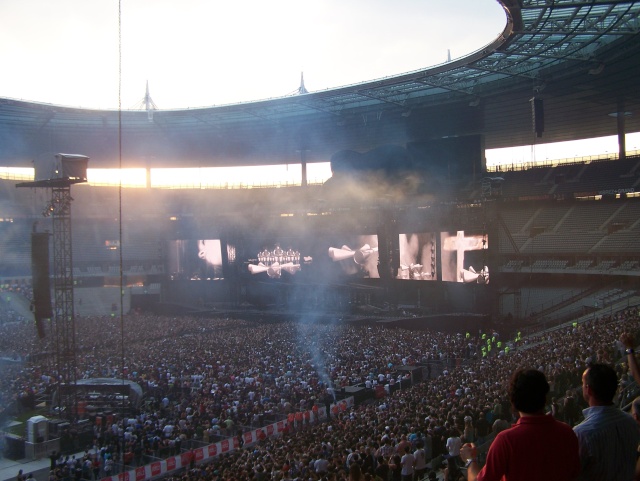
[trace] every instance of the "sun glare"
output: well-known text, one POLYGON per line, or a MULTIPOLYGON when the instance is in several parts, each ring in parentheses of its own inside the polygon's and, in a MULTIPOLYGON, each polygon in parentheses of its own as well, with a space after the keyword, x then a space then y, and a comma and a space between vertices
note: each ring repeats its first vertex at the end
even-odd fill
POLYGON ((87 180, 89 185, 102 186, 119 186, 121 181, 123 187, 146 187, 147 182, 145 169, 141 168, 134 169, 87 169, 87 180))
MULTIPOLYGON (((509 168, 521 168, 539 165, 584 162, 616 157, 618 153, 618 136, 608 136, 589 139, 552 143, 504 148, 500 149, 490 149, 485 152, 487 166, 487 170, 494 170, 502 166, 509 168)), ((640 133, 626 134, 625 139, 627 155, 637 155, 640 147, 640 133)))
POLYGON ((14 167, 0 167, 0 179, 10 180, 27 181, 33 181, 34 179, 35 171, 33 167, 26 168, 14 167))
MULTIPOLYGON (((144 168, 121 169, 87 169, 87 184, 97 186, 120 186, 130 188, 189 189, 236 189, 289 187, 302 185, 302 169, 301 164, 267 165, 226 167, 176 168, 151 168, 148 173, 144 168)), ((609 158, 615 158, 618 154, 618 136, 611 136, 583 140, 485 150, 488 171, 529 168, 538 165, 555 165, 564 163, 587 162, 609 158)), ((321 185, 332 176, 330 162, 307 163, 307 184, 321 185)), ((34 180, 34 168, 0 167, 0 179, 29 181, 34 180)), ((640 132, 625 135, 627 155, 640 155, 640 132)))
MULTIPOLYGON (((158 168, 151 169, 150 174, 151 187, 158 188, 189 188, 212 189, 232 189, 278 187, 298 186, 302 185, 302 170, 300 164, 283 164, 279 165, 253 166, 223 167, 183 168, 162 169, 158 168)), ((308 164, 308 183, 323 183, 331 176, 329 163, 308 164)))

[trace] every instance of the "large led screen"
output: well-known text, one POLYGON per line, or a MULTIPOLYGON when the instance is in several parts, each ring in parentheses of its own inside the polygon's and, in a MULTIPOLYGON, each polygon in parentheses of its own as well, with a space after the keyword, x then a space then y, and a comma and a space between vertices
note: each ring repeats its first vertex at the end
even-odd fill
POLYGON ((487 284, 489 280, 489 273, 486 263, 488 243, 486 235, 461 231, 455 232, 441 232, 441 279, 445 281, 467 283, 487 284))
POLYGON ((223 275, 221 241, 218 239, 207 239, 205 240, 176 240, 168 241, 167 255, 168 271, 173 280, 218 280, 223 279, 223 275))
POLYGON ((291 241, 286 244, 279 242, 270 245, 266 245, 256 251, 255 257, 249 259, 248 268, 249 272, 254 275, 261 275, 276 279, 282 278, 283 274, 294 275, 301 270, 301 265, 309 265, 313 260, 311 256, 301 254, 300 250, 292 245, 291 241))
POLYGON ((398 270, 397 279, 414 280, 433 281, 437 280, 437 270, 436 259, 437 255, 436 238, 436 233, 403 233, 399 235, 399 255, 400 266, 398 270))
POLYGON ((366 278, 379 278, 378 265, 378 235, 355 235, 353 236, 348 236, 328 248, 328 256, 343 275, 366 278))

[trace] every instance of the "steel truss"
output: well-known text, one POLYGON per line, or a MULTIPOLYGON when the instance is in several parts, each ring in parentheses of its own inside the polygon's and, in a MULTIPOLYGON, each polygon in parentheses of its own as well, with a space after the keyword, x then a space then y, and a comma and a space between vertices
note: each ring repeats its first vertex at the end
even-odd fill
MULTIPOLYGON (((54 280, 54 314, 56 359, 58 371, 58 379, 61 386, 75 386, 77 378, 76 367, 75 323, 74 306, 74 287, 72 263, 71 204, 72 200, 69 184, 52 188, 53 254, 54 280)), ((75 394, 75 389, 69 390, 59 389, 58 404, 61 416, 71 418, 77 413, 77 398, 75 394)))

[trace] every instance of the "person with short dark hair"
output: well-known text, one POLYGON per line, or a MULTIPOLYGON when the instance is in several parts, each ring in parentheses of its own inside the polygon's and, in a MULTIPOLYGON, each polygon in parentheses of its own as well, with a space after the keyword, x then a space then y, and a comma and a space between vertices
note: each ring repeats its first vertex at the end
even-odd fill
POLYGON ((580 449, 580 458, 582 470, 579 480, 622 481, 634 479, 638 444, 640 440, 640 431, 632 416, 619 410, 613 403, 618 386, 618 379, 615 371, 611 366, 597 363, 587 368, 582 377, 582 385, 583 395, 589 406, 583 412, 585 420, 573 429, 578 437, 580 449))
POLYGON ((349 481, 359 481, 364 478, 363 477, 362 471, 360 465, 356 463, 353 463, 349 468, 349 481))
POLYGON ((555 419, 549 414, 545 414, 546 397, 550 390, 549 385, 543 373, 534 369, 520 369, 512 375, 509 391, 512 408, 520 414, 515 426, 498 433, 488 452, 485 466, 480 470, 477 460, 477 449, 473 443, 465 444, 461 452, 462 459, 466 461, 468 481, 538 481, 542 479, 546 481, 564 481, 577 478, 580 468, 577 436, 568 425, 555 419))
POLYGON ((422 441, 418 441, 414 452, 415 462, 415 479, 422 480, 427 471, 427 467, 426 454, 424 448, 424 444, 422 441))
POLYGON ((464 479, 462 472, 456 461, 452 458, 448 458, 443 469, 444 476, 442 481, 460 481, 461 478, 464 479))
POLYGON ((323 476, 327 474, 330 462, 326 458, 328 457, 322 452, 320 452, 318 458, 314 463, 314 467, 315 473, 319 476, 323 476))
POLYGON ((410 445, 406 445, 404 449, 404 454, 401 459, 401 467, 402 465, 401 473, 402 481, 409 481, 413 480, 415 468, 415 457, 411 451, 410 445))
POLYGON ((401 458, 399 454, 395 454, 390 458, 389 464, 391 475, 391 481, 401 481, 402 477, 402 471, 401 458))
POLYGON ((450 432, 450 435, 447 439, 446 443, 446 447, 448 451, 448 458, 453 459, 455 463, 460 461, 460 449, 463 443, 461 439, 459 430, 455 427, 453 427, 450 432))
POLYGON ((375 469, 375 475, 386 481, 389 477, 390 470, 389 465, 384 457, 385 456, 378 456, 377 461, 377 465, 375 469))
POLYGON ((534 369, 518 371, 511 377, 509 393, 511 404, 516 411, 527 413, 534 413, 544 408, 546 401, 546 397, 550 389, 549 385, 543 373, 534 369))

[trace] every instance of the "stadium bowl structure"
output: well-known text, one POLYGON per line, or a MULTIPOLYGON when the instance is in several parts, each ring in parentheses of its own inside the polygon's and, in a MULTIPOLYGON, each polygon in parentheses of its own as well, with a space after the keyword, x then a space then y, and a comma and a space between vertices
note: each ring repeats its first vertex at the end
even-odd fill
POLYGON ((306 162, 328 161, 333 153, 346 149, 362 151, 389 144, 404 146, 438 139, 480 135, 485 149, 614 135, 622 128, 628 132, 640 130, 638 79, 640 75, 640 38, 638 34, 639 1, 587 1, 501 0, 507 17, 504 30, 492 43, 461 59, 430 68, 348 86, 265 101, 183 110, 134 111, 89 110, 0 98, 0 165, 29 167, 60 152, 72 152, 90 156, 92 168, 118 167, 121 153, 124 167, 190 167, 287 163, 300 162, 302 151, 306 162), (544 102, 538 114, 544 113, 543 137, 535 138, 530 100, 535 97, 544 102), (619 111, 625 123, 621 128, 615 117, 619 111))
MULTIPOLYGON (((73 186, 73 278, 77 282, 76 313, 84 313, 91 304, 113 315, 121 272, 131 294, 207 307, 220 302, 263 306, 295 301, 304 308, 327 305, 351 308, 349 297, 368 302, 382 291, 379 285, 392 279, 400 267, 397 245, 399 235, 413 234, 420 253, 403 264, 425 265, 428 281, 402 285, 395 300, 424 305, 433 299, 433 310, 497 311, 496 291, 524 272, 541 276, 541 284, 549 284, 548 273, 571 274, 576 282, 588 285, 602 274, 637 278, 637 202, 628 195, 637 191, 637 158, 614 162, 487 175, 483 149, 580 139, 640 131, 638 79, 640 75, 639 1, 583 1, 503 0, 506 23, 500 37, 465 58, 433 67, 334 89, 257 102, 183 110, 131 111, 91 110, 0 98, 0 167, 37 167, 61 152, 87 155, 90 168, 167 168, 310 163, 332 161, 335 176, 323 185, 277 189, 210 190, 204 189, 130 189, 123 193, 114 187, 73 186), (488 242, 488 248, 473 252, 475 272, 487 265, 492 283, 461 291, 434 281, 442 280, 441 239, 455 237, 460 230, 488 242), (264 248, 278 243, 297 250, 309 261, 294 278, 284 271, 276 284, 265 284, 260 273, 252 277, 247 268, 264 248), (357 248, 376 239, 378 264, 364 274, 353 261, 348 263, 349 275, 358 280, 344 289, 345 275, 327 255, 329 247, 357 248), (553 205, 554 201, 601 195, 619 198, 595 206, 553 205), (197 243, 212 240, 221 247, 210 263, 199 265, 197 243), (420 167, 432 175, 416 179, 407 152, 419 157, 420 167), (280 285, 294 282, 301 285, 283 293, 280 285), (544 204, 492 202, 497 198, 544 204), (333 285, 320 295, 319 282, 333 285), (388 185, 381 182, 380 174, 394 178, 388 185), (114 287, 112 296, 104 295, 105 287, 114 287), (89 288, 101 288, 100 297, 89 288)), ((50 228, 40 213, 48 201, 42 192, 14 188, 15 181, 0 182, 0 238, 5 256, 0 277, 29 277, 30 260, 26 241, 30 232, 50 228)), ((459 277, 458 268, 451 269, 451 281, 459 277)))

